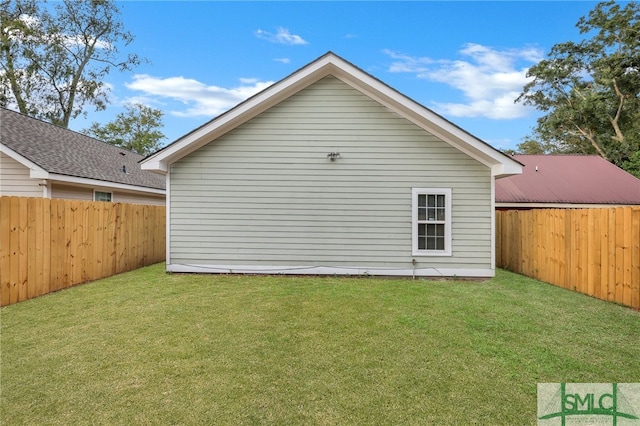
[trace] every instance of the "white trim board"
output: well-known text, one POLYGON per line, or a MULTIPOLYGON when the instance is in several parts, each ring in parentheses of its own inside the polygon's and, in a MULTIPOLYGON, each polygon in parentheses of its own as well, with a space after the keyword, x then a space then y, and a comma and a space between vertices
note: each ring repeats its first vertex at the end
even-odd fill
POLYGON ((279 275, 330 275, 353 276, 392 276, 446 278, 456 277, 473 278, 490 278, 495 276, 495 269, 475 268, 466 269, 448 268, 422 267, 398 269, 393 268, 358 266, 348 267, 316 266, 305 265, 291 266, 238 265, 178 264, 166 264, 166 272, 185 273, 235 274, 279 275))
MULTIPOLYGON (((412 256, 428 257, 431 256, 452 256, 452 188, 412 188, 412 256), (418 230, 420 222, 418 218, 418 197, 421 195, 445 195, 445 246, 443 250, 438 250, 418 249, 419 245, 418 230)), ((429 223, 426 219, 423 222, 427 224, 429 223)))

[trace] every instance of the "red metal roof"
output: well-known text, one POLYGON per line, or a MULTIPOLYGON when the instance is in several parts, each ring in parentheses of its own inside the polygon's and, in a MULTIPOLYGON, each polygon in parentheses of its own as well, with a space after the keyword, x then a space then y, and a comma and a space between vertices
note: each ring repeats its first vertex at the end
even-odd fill
POLYGON ((640 205, 640 180, 599 156, 575 155, 515 155, 513 158, 525 165, 522 175, 514 175, 496 180, 496 203, 554 203, 577 204, 609 204, 640 205))

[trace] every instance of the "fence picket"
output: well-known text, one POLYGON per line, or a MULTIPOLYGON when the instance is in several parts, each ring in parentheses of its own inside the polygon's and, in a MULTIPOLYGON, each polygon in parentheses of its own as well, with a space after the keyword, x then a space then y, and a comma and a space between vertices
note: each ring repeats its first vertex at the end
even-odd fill
POLYGON ((11 259, 11 250, 9 242, 11 238, 11 200, 6 197, 0 197, 0 241, 2 242, 0 245, 0 305, 8 304, 10 299, 10 291, 11 283, 10 279, 11 259))
POLYGON ((615 300, 623 304, 624 296, 624 235, 625 231, 624 226, 624 213, 622 208, 616 208, 616 216, 617 220, 615 226, 616 226, 615 253, 616 274, 615 285, 615 300))
POLYGON ((11 232, 9 241, 10 247, 10 258, 11 260, 9 268, 10 284, 10 294, 9 303, 17 303, 19 300, 20 264, 20 220, 21 208, 19 199, 11 200, 11 221, 10 230, 11 232))
POLYGON ((632 218, 631 209, 624 209, 623 216, 624 216, 623 251, 624 262, 623 271, 623 304, 631 307, 632 301, 632 282, 631 278, 632 264, 632 218))
POLYGON ((609 221, 608 226, 609 230, 608 247, 608 263, 607 261, 608 269, 607 294, 607 300, 611 301, 615 300, 616 267, 616 249, 615 245, 616 237, 616 208, 609 209, 609 221))
POLYGON ((633 209, 631 213, 631 261, 631 306, 637 309, 640 309, 640 209, 633 209))
POLYGON ((26 294, 24 300, 36 297, 38 289, 37 284, 38 277, 37 276, 40 266, 37 262, 37 223, 42 221, 36 216, 42 213, 36 208, 36 202, 34 198, 29 198, 27 201, 27 240, 27 270, 26 283, 33 283, 33 285, 26 286, 26 294))
POLYGON ((609 213, 610 209, 601 209, 599 216, 600 236, 601 237, 599 242, 600 246, 600 282, 595 284, 600 287, 600 294, 599 298, 603 300, 609 300, 608 291, 608 282, 609 278, 608 263, 609 259, 608 250, 608 243, 610 232, 608 224, 609 222, 609 213))

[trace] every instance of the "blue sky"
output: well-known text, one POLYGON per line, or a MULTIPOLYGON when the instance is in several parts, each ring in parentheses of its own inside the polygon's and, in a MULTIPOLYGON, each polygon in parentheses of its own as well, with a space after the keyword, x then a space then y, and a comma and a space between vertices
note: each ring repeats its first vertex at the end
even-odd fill
POLYGON ((93 122, 105 123, 113 119, 127 102, 140 102, 164 111, 164 143, 171 142, 329 51, 334 52, 399 91, 499 149, 514 148, 531 131, 539 112, 513 102, 526 82, 526 69, 545 57, 553 44, 582 38, 574 24, 596 6, 596 2, 566 1, 437 2, 433 1, 391 2, 371 1, 343 2, 336 1, 312 2, 125 1, 120 3, 124 25, 135 37, 135 41, 121 51, 138 53, 150 61, 127 73, 112 72, 105 81, 111 88, 111 106, 104 112, 89 111, 88 118, 73 121, 70 127, 75 130, 87 128, 93 122))

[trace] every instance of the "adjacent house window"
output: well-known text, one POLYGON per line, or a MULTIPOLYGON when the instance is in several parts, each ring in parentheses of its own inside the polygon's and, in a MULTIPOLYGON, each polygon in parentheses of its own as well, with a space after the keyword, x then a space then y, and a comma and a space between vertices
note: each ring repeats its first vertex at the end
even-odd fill
POLYGON ((112 193, 108 192, 94 191, 94 201, 100 201, 111 202, 112 200, 112 193))
POLYGON ((430 255, 451 256, 451 188, 413 188, 412 193, 412 249, 413 255, 430 255))

